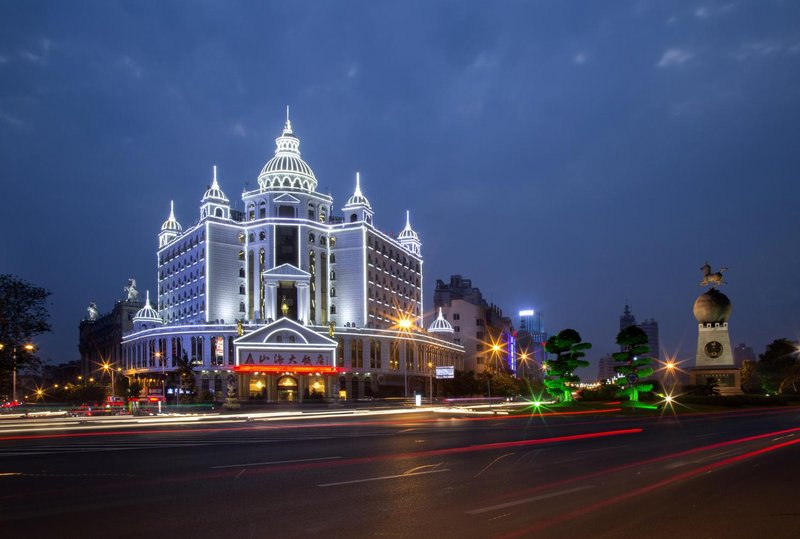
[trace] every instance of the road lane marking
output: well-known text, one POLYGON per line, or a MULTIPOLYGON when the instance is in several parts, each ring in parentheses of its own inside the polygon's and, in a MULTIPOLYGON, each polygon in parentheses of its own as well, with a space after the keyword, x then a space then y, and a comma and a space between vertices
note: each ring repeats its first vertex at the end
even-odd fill
POLYGON ((319 484, 317 486, 322 488, 336 486, 384 480, 404 478, 437 473, 448 472, 450 469, 436 469, 425 471, 385 476, 361 479, 331 483, 319 484))
POLYGON ((496 505, 481 508, 464 512, 467 514, 475 515, 524 504, 530 503, 542 500, 593 488, 595 487, 591 485, 586 485, 549 493, 496 505))
POLYGON ((303 459, 264 462, 224 465, 212 466, 211 469, 237 468, 238 467, 265 466, 281 464, 287 464, 308 462, 312 462, 332 460, 341 459, 341 456, 332 456, 330 457, 326 457, 303 459))

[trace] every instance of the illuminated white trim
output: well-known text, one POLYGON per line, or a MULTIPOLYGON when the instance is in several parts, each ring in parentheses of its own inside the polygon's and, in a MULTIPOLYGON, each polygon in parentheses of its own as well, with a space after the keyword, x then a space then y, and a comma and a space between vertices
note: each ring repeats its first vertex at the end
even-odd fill
MULTIPOLYGON (((204 270, 205 278, 205 322, 209 323, 209 313, 211 298, 209 291, 209 283, 211 282, 210 275, 210 269, 211 265, 210 260, 210 246, 211 244, 209 223, 206 221, 205 228, 205 236, 206 240, 205 251, 204 270)), ((216 176, 216 166, 215 168, 215 178, 216 176)))

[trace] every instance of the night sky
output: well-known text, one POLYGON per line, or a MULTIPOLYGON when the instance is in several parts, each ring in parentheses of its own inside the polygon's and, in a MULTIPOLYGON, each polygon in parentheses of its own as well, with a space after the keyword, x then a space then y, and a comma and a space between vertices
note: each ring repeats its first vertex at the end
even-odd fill
POLYGON ((541 309, 548 332, 573 327, 594 344, 590 359, 611 351, 626 298, 638 319, 657 318, 663 351, 685 358, 693 356, 697 331, 692 311, 704 262, 727 267, 725 292, 734 303, 729 331, 734 345, 744 341, 760 352, 774 338, 800 336, 798 217, 800 141, 800 2, 767 0, 716 2, 484 2, 299 2, 186 1, 182 2, 0 2, 0 269, 50 289, 53 332, 38 339, 43 359, 54 362, 78 359, 78 325, 90 300, 107 313, 131 276, 142 290, 155 290, 157 234, 174 198, 177 218, 186 227, 199 218, 199 203, 216 163, 223 191, 240 206, 243 186, 253 188, 283 126, 286 104, 304 156, 339 210, 353 190, 357 169, 381 230, 397 233, 403 226, 406 208, 424 244, 426 307, 431 308, 434 282, 460 272, 516 320, 519 308, 541 309))

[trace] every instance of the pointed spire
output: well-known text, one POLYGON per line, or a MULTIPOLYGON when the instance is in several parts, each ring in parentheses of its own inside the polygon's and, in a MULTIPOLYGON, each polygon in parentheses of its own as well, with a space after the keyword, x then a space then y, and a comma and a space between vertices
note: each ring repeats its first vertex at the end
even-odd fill
POLYGON ((151 306, 149 298, 149 288, 146 292, 146 307, 150 307, 151 309, 151 306))
MULTIPOLYGON (((406 210, 406 218, 407 216, 406 223, 406 229, 411 229, 410 220, 410 211, 408 210, 406 210)), ((440 309, 440 314, 441 312, 441 307, 440 309)))
POLYGON ((356 172, 356 185, 354 193, 347 201, 345 208, 356 206, 364 206, 371 211, 371 206, 367 198, 363 194, 360 187, 360 172, 356 172))
POLYGON ((217 178, 217 166, 213 164, 213 176, 212 189, 219 189, 219 186, 217 178))
POLYGON ((175 219, 174 210, 174 200, 171 200, 170 203, 170 212, 169 219, 172 220, 177 220, 175 219))
POLYGON ((286 121, 285 126, 284 133, 292 133, 292 129, 290 119, 290 109, 288 104, 286 107, 286 121))
POLYGON ((443 316, 442 307, 439 307, 438 313, 438 317, 439 319, 443 319, 443 316))

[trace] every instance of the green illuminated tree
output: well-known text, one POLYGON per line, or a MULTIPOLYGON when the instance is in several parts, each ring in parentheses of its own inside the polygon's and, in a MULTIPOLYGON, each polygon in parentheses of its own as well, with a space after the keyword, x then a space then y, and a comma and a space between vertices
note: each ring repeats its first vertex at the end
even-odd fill
POLYGON ((618 393, 621 396, 627 396, 631 402, 639 402, 639 393, 653 390, 653 383, 644 380, 653 374, 652 360, 648 355, 650 351, 648 344, 648 338, 645 332, 637 326, 631 326, 619 332, 616 341, 624 350, 611 355, 619 364, 614 367, 615 371, 623 376, 615 380, 620 389, 618 393))
POLYGON ((556 335, 550 337, 545 344, 545 349, 548 354, 555 354, 556 358, 545 360, 546 375, 544 383, 548 393, 562 402, 572 402, 572 390, 568 384, 580 382, 580 378, 574 373, 577 368, 589 366, 589 362, 582 359, 585 355, 584 350, 591 349, 591 343, 583 342, 579 333, 572 329, 564 329, 556 335))

